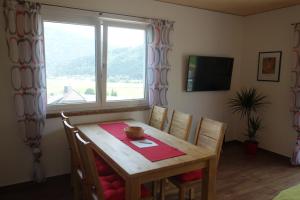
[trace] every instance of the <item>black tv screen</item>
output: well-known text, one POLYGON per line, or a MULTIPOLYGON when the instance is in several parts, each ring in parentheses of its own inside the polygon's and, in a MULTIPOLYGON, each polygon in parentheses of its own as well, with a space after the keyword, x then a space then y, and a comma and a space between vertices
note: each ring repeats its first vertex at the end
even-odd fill
POLYGON ((186 88, 187 92, 198 91, 210 91, 225 90, 229 90, 230 88, 233 64, 234 58, 220 57, 194 56, 189 56, 188 67, 188 72, 186 88))

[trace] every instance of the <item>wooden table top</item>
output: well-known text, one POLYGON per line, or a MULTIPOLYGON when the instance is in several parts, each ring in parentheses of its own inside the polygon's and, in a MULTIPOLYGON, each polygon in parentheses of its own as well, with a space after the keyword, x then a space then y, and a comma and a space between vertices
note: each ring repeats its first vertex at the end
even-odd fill
POLYGON ((100 123, 94 123, 77 125, 77 127, 82 134, 95 145, 97 149, 104 157, 104 159, 110 159, 109 161, 114 163, 114 165, 119 166, 120 170, 124 173, 129 176, 137 176, 141 174, 148 173, 158 170, 166 169, 181 166, 185 166, 189 164, 193 164, 209 160, 216 155, 213 152, 203 147, 196 146, 192 144, 177 138, 165 132, 159 130, 141 122, 136 121, 132 120, 124 120, 124 122, 131 126, 138 126, 142 127, 147 134, 163 142, 180 150, 186 154, 181 156, 154 162, 152 162, 139 153, 134 150, 107 132, 98 125, 100 123))

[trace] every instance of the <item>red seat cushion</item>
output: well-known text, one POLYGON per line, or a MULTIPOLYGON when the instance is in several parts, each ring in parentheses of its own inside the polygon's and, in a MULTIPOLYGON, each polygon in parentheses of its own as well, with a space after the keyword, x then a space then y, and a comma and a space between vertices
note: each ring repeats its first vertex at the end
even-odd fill
POLYGON ((94 152, 95 162, 96 166, 99 176, 103 176, 110 175, 114 173, 113 169, 107 164, 106 163, 98 154, 94 152))
MULTIPOLYGON (((105 200, 124 200, 125 198, 125 184, 123 179, 119 176, 115 174, 114 175, 104 176, 100 176, 99 178, 99 182, 101 185, 101 186, 103 189, 105 200)), ((141 191, 141 196, 142 198, 147 197, 151 195, 150 191, 143 185, 142 184, 141 191)))
POLYGON ((125 199, 125 191, 124 182, 121 178, 116 175, 110 175, 108 176, 100 176, 99 179, 99 184, 100 182, 102 189, 103 187, 104 196, 105 200, 121 200, 125 199))
POLYGON ((203 173, 202 169, 198 170, 197 170, 189 172, 182 174, 179 175, 175 177, 178 180, 182 182, 186 182, 198 180, 202 179, 203 175, 203 173))
POLYGON ((99 160, 95 160, 96 166, 99 176, 103 176, 110 175, 114 173, 113 169, 108 165, 106 163, 99 160))
POLYGON ((145 198, 151 196, 151 193, 149 189, 144 186, 146 185, 141 185, 141 198, 145 198))

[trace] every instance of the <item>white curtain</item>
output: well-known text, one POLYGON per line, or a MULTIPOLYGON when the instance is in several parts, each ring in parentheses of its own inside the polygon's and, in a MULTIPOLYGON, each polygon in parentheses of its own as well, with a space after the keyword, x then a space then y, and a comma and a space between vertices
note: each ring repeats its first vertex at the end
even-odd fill
POLYGON ((168 61, 168 54, 171 49, 170 38, 170 33, 173 29, 173 24, 175 23, 165 20, 155 19, 151 19, 150 22, 148 34, 148 61, 147 70, 148 78, 149 100, 149 104, 152 105, 167 106, 168 104, 167 98, 168 84, 168 72, 171 66, 168 61))
POLYGON ((293 126, 296 131, 298 132, 298 136, 296 140, 296 145, 291 159, 291 163, 294 165, 300 165, 300 24, 296 24, 294 30, 294 37, 293 58, 293 66, 292 73, 293 83, 292 88, 293 104, 292 102, 294 117, 294 122, 293 126))
POLYGON ((10 62, 11 74, 7 74, 11 77, 12 88, 15 106, 17 120, 20 127, 20 132, 24 137, 25 143, 31 148, 33 155, 33 179, 38 182, 41 182, 44 178, 43 172, 41 167, 40 160, 42 154, 40 149, 41 135, 44 127, 46 115, 46 94, 44 54, 44 49, 43 26, 40 12, 41 6, 39 3, 35 3, 23 1, 9 0, 4 0, 3 3, 5 23, 6 38, 8 49, 8 54, 10 62))

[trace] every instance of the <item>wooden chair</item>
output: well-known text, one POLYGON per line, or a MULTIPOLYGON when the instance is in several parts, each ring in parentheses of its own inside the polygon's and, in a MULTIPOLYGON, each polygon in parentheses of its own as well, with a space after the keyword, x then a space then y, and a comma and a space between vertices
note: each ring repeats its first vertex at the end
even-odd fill
POLYGON ((61 116, 62 120, 65 131, 69 146, 70 150, 71 164, 71 183, 74 191, 74 195, 75 199, 80 199, 81 196, 80 191, 84 193, 84 182, 85 177, 83 176, 81 160, 76 142, 75 141, 75 136, 76 128, 71 125, 68 117, 65 116, 63 112, 62 111, 61 116))
MULTIPOLYGON (((195 144, 212 150, 216 154, 217 158, 217 163, 218 163, 223 142, 223 140, 226 128, 226 124, 213 120, 206 118, 202 118, 198 124, 196 131, 196 135, 195 144)), ((202 178, 203 174, 202 170, 200 169, 173 177, 169 178, 172 183, 179 188, 179 199, 182 200, 184 199, 185 193, 189 189, 189 198, 192 199, 193 193, 193 188, 201 183, 202 178)))
MULTIPOLYGON (((83 139, 77 131, 76 136, 76 141, 78 145, 80 154, 82 158, 85 175, 86 174, 88 199, 96 200, 117 199, 124 199, 125 195, 125 184, 122 178, 115 173, 110 175, 104 176, 98 176, 95 160, 93 153, 96 150, 93 144, 88 142, 83 139)), ((141 199, 145 200, 152 199, 150 192, 143 185, 141 191, 141 199)))
POLYGON ((160 130, 163 130, 165 121, 166 121, 167 117, 167 113, 168 109, 166 108, 161 107, 157 106, 153 106, 151 110, 150 116, 149 119, 149 125, 156 128, 160 130))
MULTIPOLYGON (((66 134, 68 141, 70 149, 71 157, 71 182, 74 192, 74 197, 75 199, 79 199, 90 200, 88 196, 88 187, 86 173, 84 170, 82 158, 79 151, 79 148, 76 142, 76 138, 75 135, 78 131, 77 129, 70 124, 70 121, 68 117, 62 112, 61 111, 61 116, 66 134)), ((93 155, 95 160, 95 165, 97 176, 104 175, 109 175, 113 173, 113 171, 104 161, 101 157, 94 152, 93 151, 93 155)))
POLYGON ((168 133, 174 136, 187 141, 188 139, 191 126, 192 122, 192 117, 190 114, 186 114, 181 112, 175 111, 173 111, 173 112, 169 128, 168 133))
MULTIPOLYGON (((168 133, 186 141, 188 140, 190 130, 192 122, 192 116, 189 114, 184 113, 180 112, 174 110, 171 118, 170 125, 168 131, 168 133)), ((159 186, 156 185, 160 185, 160 199, 164 199, 164 188, 168 181, 167 179, 162 179, 161 181, 160 179, 160 184, 156 183, 155 184, 155 188, 159 186)))

